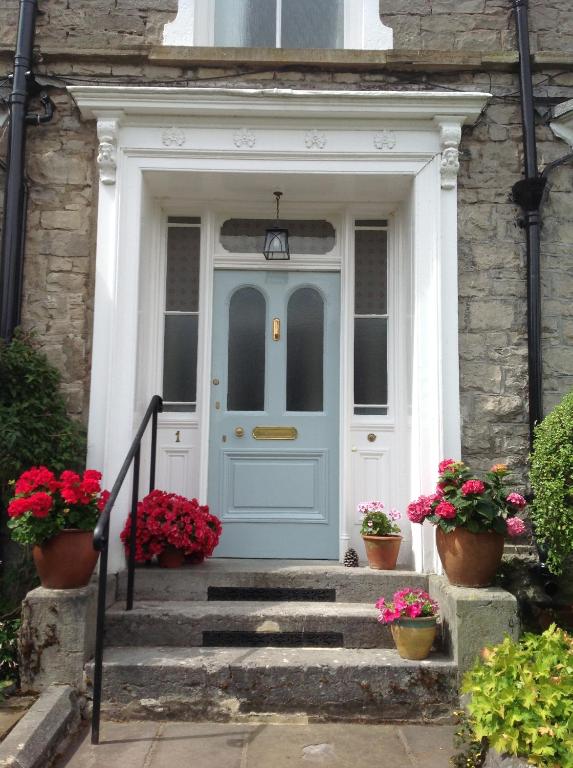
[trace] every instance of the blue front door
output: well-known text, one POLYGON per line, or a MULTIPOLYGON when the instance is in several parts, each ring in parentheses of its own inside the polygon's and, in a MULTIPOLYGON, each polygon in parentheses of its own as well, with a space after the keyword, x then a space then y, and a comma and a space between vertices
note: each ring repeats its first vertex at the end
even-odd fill
POLYGON ((223 535, 215 554, 225 557, 338 559, 339 513, 339 349, 340 279, 338 273, 312 273, 277 271, 216 271, 214 284, 210 446, 208 502, 213 512, 223 519, 223 535))

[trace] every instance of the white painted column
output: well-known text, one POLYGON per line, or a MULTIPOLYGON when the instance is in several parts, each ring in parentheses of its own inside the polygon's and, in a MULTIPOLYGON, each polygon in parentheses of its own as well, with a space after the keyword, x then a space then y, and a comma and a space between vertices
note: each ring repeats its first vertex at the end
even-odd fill
MULTIPOLYGON (((435 158, 420 171, 415 178, 413 188, 413 262, 412 397, 410 483, 411 498, 432 492, 436 481, 436 472, 443 444, 443 425, 441 407, 441 352, 439 299, 440 295, 440 253, 441 241, 440 182, 439 159, 435 158)), ((433 530, 430 526, 413 524, 412 531, 415 569, 419 571, 434 571, 436 566, 433 530)))
MULTIPOLYGON (((98 242, 96 268, 96 289, 92 370, 88 438, 88 465, 102 470, 104 487, 110 489, 116 478, 133 438, 135 423, 138 320, 138 295, 142 189, 141 184, 141 173, 134 160, 123 157, 118 164, 117 181, 101 177, 98 217, 98 242)), ((110 526, 109 571, 114 572, 124 567, 124 555, 119 536, 128 512, 131 495, 131 481, 129 475, 115 505, 110 526)))
POLYGON ((117 148, 119 125, 119 118, 106 116, 97 120, 97 130, 99 144, 97 161, 99 168, 100 182, 99 186, 94 310, 94 318, 89 415, 87 463, 89 467, 103 471, 106 441, 106 417, 111 377, 111 346, 114 333, 114 300, 117 282, 116 266, 118 217, 118 191, 116 183, 117 148))

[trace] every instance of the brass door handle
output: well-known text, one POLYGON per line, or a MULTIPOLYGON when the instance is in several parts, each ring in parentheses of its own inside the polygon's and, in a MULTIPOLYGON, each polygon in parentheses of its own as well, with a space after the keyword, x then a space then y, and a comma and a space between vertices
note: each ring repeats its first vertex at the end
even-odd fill
POLYGON ((239 426, 234 429, 234 433, 236 437, 241 438, 244 436, 244 428, 243 428, 239 426))

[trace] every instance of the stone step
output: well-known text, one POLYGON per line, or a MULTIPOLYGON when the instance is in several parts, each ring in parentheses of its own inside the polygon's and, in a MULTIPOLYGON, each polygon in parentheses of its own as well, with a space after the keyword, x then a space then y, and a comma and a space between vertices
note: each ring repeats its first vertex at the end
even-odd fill
MULTIPOLYGON (((394 650, 384 649, 215 648, 131 647, 111 647, 105 651, 103 681, 103 712, 110 718, 199 719, 225 721, 247 719, 251 716, 300 715, 314 720, 371 721, 435 721, 446 718, 458 703, 456 666, 452 661, 436 654, 420 662, 402 660, 394 650)), ((92 664, 87 667, 88 681, 93 677, 92 664)))
POLYGON ((137 602, 129 613, 120 602, 108 610, 106 622, 106 645, 161 646, 301 646, 359 648, 380 648, 393 646, 390 628, 377 622, 377 612, 373 604, 349 603, 286 602, 280 603, 258 602, 192 602, 194 601, 137 602))
MULTIPOLYGON (((223 559, 208 559, 199 565, 190 565, 177 569, 163 569, 156 566, 137 567, 135 577, 135 602, 150 600, 218 600, 232 598, 231 591, 240 587, 263 590, 288 589, 291 593, 289 597, 268 594, 262 599, 299 599, 307 602, 311 600, 366 603, 373 604, 380 595, 390 596, 397 590, 407 586, 428 590, 428 576, 412 571, 378 571, 365 567, 349 568, 332 561, 257 560, 223 559), (227 588, 229 592, 225 597, 221 595, 220 588, 227 588)), ((119 574, 117 599, 125 599, 127 580, 126 571, 119 574)), ((259 599, 252 595, 246 599, 259 599)))

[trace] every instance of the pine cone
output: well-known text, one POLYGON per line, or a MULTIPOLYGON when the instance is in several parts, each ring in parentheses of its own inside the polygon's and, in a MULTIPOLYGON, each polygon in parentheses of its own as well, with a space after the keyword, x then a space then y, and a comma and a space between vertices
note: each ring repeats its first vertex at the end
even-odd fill
POLYGON ((346 552, 344 556, 344 560, 343 562, 344 566, 349 567, 358 567, 359 563, 358 553, 353 548, 349 548, 346 552))

